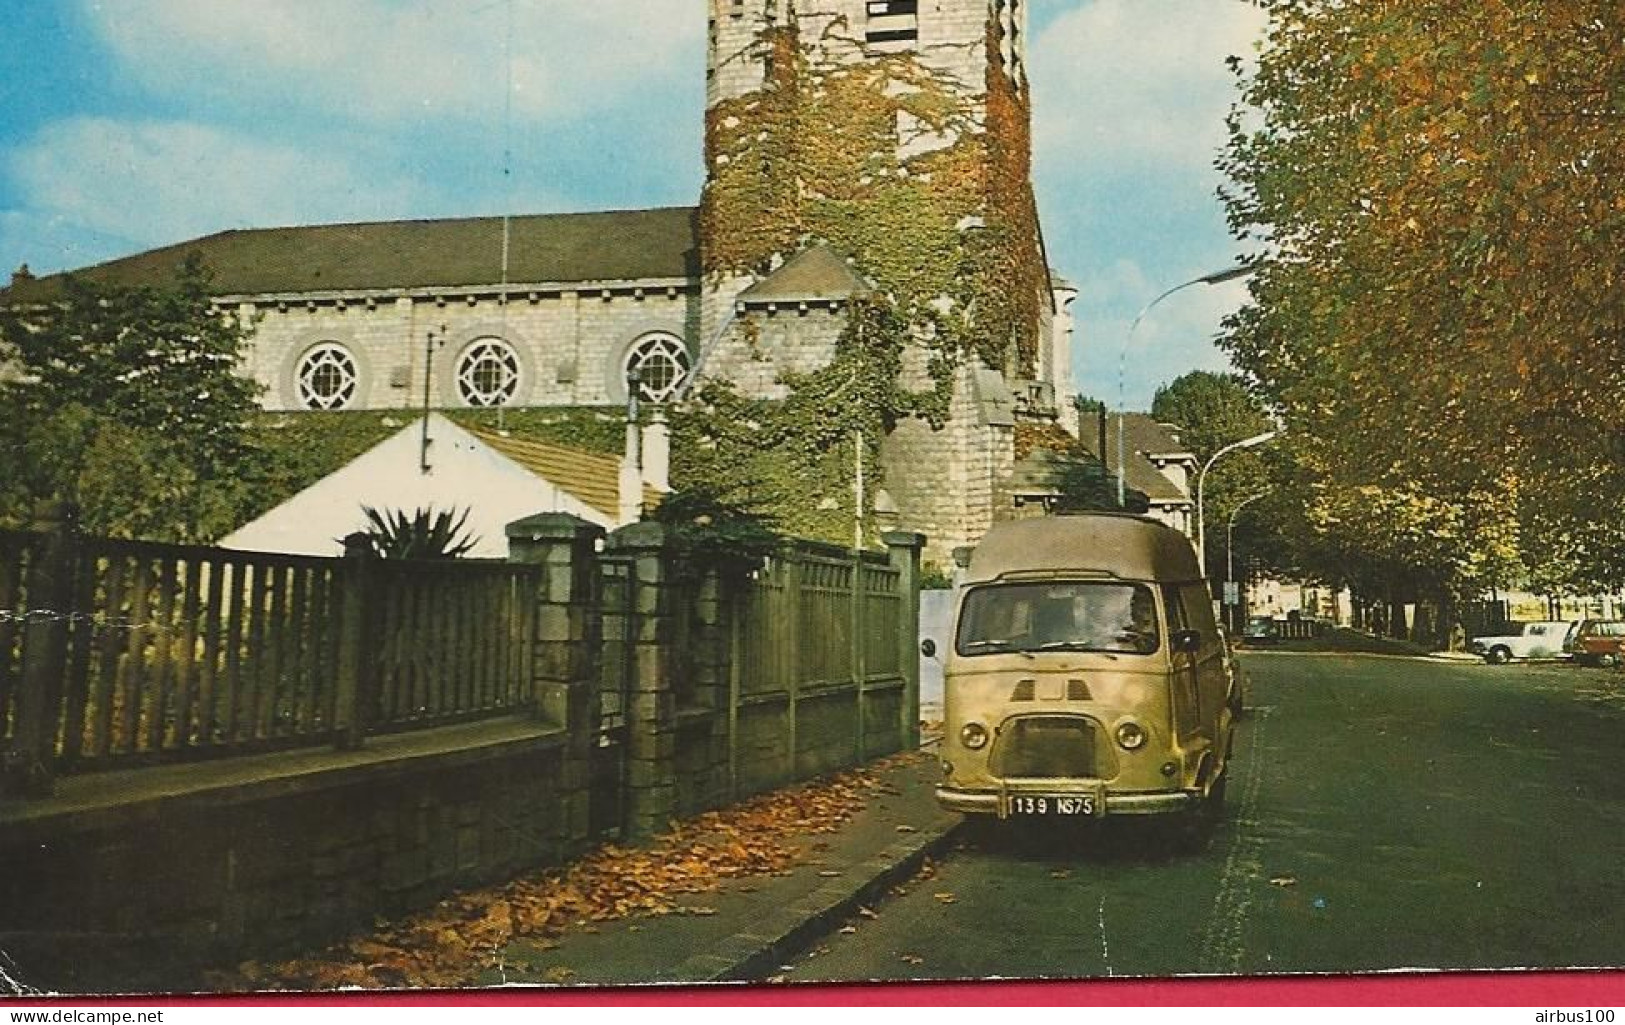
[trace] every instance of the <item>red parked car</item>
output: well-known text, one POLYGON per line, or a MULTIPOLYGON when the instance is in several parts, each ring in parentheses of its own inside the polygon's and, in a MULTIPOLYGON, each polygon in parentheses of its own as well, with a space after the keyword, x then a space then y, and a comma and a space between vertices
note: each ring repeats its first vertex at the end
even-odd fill
POLYGON ((1576 663, 1612 667, 1625 662, 1625 621, 1588 619, 1581 622, 1570 636, 1567 647, 1576 663))

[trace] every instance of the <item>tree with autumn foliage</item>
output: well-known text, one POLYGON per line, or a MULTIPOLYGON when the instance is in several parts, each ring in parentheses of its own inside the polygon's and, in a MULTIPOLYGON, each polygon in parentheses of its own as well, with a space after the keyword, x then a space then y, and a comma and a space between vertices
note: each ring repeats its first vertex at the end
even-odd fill
POLYGON ((1387 496, 1366 510, 1379 530, 1404 535, 1413 521, 1456 522, 1473 549, 1504 551, 1508 527, 1527 574, 1567 588, 1625 583, 1625 401, 1625 142, 1625 13, 1614 0, 1261 0, 1272 26, 1255 68, 1245 70, 1221 165, 1231 181, 1224 192, 1233 231, 1257 252, 1251 302, 1228 323, 1226 344, 1234 359, 1284 418, 1297 447, 1311 449, 1319 486, 1348 496, 1387 496), (1421 502, 1393 508, 1393 495, 1421 502))
MULTIPOLYGON (((1207 525, 1209 572, 1219 576, 1228 563, 1244 566, 1252 563, 1271 569, 1285 568, 1277 545, 1272 542, 1279 531, 1261 515, 1264 507, 1256 503, 1260 497, 1274 490, 1271 468, 1279 454, 1268 449, 1236 450, 1212 465, 1203 486, 1204 516, 1207 525), (1227 524, 1244 503, 1252 510, 1238 520, 1233 540, 1237 546, 1234 560, 1224 549, 1227 524)), ((1155 420, 1178 428, 1181 447, 1195 455, 1200 466, 1223 447, 1274 428, 1264 404, 1250 392, 1239 375, 1194 370, 1156 389, 1150 409, 1155 420)))

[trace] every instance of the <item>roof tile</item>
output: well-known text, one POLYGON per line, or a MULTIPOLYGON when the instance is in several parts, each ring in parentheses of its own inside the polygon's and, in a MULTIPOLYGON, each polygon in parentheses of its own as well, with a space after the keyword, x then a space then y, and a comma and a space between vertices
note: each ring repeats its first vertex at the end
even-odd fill
MULTIPOLYGON (((518 438, 479 428, 467 428, 469 432, 501 455, 550 482, 606 515, 613 517, 619 515, 619 488, 620 458, 544 442, 518 438)), ((642 496, 645 508, 652 508, 660 502, 661 492, 645 483, 642 496)))

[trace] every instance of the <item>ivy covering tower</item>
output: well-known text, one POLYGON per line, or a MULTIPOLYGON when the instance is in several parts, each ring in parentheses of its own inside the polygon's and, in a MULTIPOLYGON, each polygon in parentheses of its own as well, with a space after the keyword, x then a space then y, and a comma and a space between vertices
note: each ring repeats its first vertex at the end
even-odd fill
POLYGON ((1034 377, 1051 297, 1031 185, 1030 109, 1024 62, 1024 20, 1019 0, 801 0, 711 0, 705 152, 707 176, 701 207, 702 268, 719 288, 763 274, 809 245, 827 243, 916 325, 945 370, 971 356, 1011 377, 1034 377))
MULTIPOLYGON (((795 403, 796 386, 829 386, 863 371, 846 354, 865 353, 870 366, 892 359, 902 369, 881 410, 824 405, 861 434, 883 419, 886 440, 865 433, 876 449, 879 474, 910 522, 945 542, 974 539, 994 518, 998 475, 1013 463, 1013 406, 1027 383, 1066 375, 1066 340, 1052 322, 1055 306, 1031 184, 1030 106, 1025 64, 1024 10, 1017 0, 710 0, 704 193, 701 200, 702 337, 714 340, 710 372, 795 403), (837 335, 854 320, 887 326, 888 336, 826 347, 821 367, 808 316, 822 309, 842 322, 827 329, 837 335), (887 317, 842 318, 839 306, 857 301, 887 307, 887 317), (797 314, 794 332, 773 322, 789 308, 797 314)), ((847 477, 832 463, 822 475, 824 504, 840 504, 847 477)), ((840 423, 802 426, 838 434, 840 423)))

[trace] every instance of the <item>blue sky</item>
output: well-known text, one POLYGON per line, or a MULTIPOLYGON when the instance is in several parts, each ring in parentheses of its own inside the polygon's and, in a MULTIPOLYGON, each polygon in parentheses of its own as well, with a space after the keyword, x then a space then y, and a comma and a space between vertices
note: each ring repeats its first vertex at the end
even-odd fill
MULTIPOLYGON (((337 221, 685 205, 696 201, 701 181, 704 15, 701 0, 110 0, 7 0, 0 46, 0 269, 63 270, 229 228, 337 221)), ((1225 230, 1212 164, 1233 90, 1224 57, 1251 54, 1263 17, 1243 0, 1031 0, 1030 66, 1035 106, 1035 180, 1051 262, 1080 288, 1075 366, 1080 389, 1116 405, 1120 357, 1134 313, 1165 288, 1233 263, 1237 249, 1225 230)), ((1210 344, 1220 318, 1243 299, 1244 284, 1185 289, 1158 306, 1135 333, 1122 386, 1128 405, 1144 409, 1156 387, 1191 369, 1223 369, 1224 357, 1210 344)))

